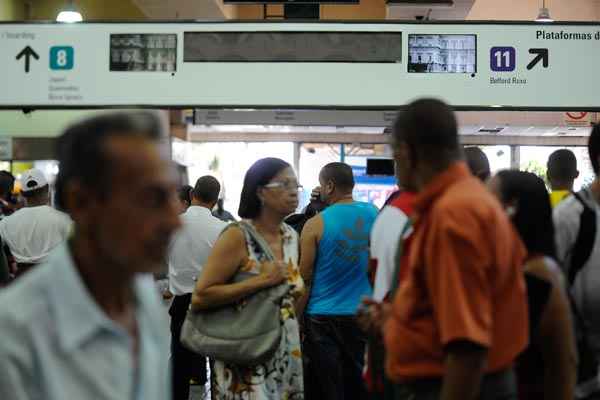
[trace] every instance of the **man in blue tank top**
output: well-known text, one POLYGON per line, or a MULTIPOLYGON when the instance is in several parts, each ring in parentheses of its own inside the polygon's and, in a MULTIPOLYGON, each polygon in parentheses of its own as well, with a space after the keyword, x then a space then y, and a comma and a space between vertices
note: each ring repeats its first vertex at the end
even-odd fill
POLYGON ((309 371, 305 371, 307 398, 335 400, 362 399, 366 393, 362 378, 366 337, 358 326, 355 316, 362 297, 371 295, 372 291, 367 274, 369 254, 369 235, 378 211, 372 204, 353 201, 354 178, 351 167, 343 163, 331 163, 324 167, 319 175, 321 200, 329 207, 307 222, 302 233, 300 269, 307 286, 307 304, 305 312, 305 335, 304 352, 310 363, 309 371))

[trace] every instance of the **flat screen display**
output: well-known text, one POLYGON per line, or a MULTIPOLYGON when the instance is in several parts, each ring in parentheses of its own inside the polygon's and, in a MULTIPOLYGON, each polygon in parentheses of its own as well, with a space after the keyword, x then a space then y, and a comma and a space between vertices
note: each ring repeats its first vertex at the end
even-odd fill
POLYGON ((176 71, 177 50, 177 34, 110 34, 110 71, 157 72, 172 72, 176 71))
POLYGON ((402 56, 402 34, 398 32, 184 32, 184 62, 277 62, 370 63, 400 63, 402 56))
POLYGON ((477 72, 477 36, 473 34, 460 35, 456 34, 410 34, 408 38, 408 47, 409 57, 408 64, 408 73, 461 73, 472 74, 477 72))
POLYGON ((366 174, 370 176, 394 176, 395 174, 394 159, 367 159, 366 174))

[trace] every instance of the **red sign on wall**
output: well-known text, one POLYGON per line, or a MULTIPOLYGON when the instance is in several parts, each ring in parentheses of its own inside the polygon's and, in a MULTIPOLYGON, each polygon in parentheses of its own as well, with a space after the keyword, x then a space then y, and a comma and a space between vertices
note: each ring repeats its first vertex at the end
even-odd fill
POLYGON ((593 120, 592 118, 593 114, 588 112, 565 112, 563 119, 567 126, 588 126, 592 124, 593 120))

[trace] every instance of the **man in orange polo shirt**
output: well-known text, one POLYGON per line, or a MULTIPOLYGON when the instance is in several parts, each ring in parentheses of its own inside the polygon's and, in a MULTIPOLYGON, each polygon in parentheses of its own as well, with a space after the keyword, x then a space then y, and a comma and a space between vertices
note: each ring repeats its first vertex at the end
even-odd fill
POLYGON ((415 203, 415 225, 406 261, 407 277, 401 281, 383 330, 387 352, 386 373, 391 380, 398 383, 396 398, 456 400, 487 399, 516 399, 517 395, 512 365, 518 354, 526 347, 528 339, 528 321, 526 296, 522 267, 526 254, 525 249, 500 205, 481 183, 469 171, 462 159, 454 113, 447 105, 437 100, 423 99, 410 104, 394 124, 393 145, 397 166, 412 171, 416 180, 418 193, 415 203))

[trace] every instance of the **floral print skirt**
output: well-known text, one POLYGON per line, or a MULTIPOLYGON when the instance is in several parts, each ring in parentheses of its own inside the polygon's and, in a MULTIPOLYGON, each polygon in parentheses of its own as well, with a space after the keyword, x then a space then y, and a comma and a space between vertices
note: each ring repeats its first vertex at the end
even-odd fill
POLYGON ((298 322, 294 314, 292 295, 284 299, 281 310, 282 324, 282 332, 280 344, 274 356, 268 362, 251 367, 243 367, 226 364, 220 361, 215 361, 212 376, 212 394, 214 400, 304 400, 302 360, 298 322))

